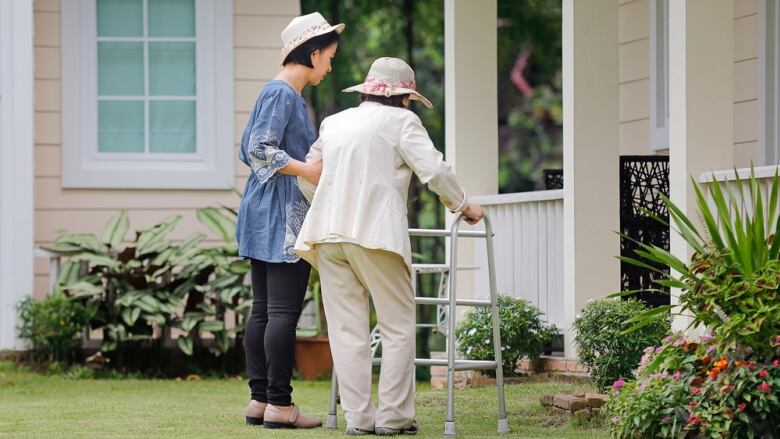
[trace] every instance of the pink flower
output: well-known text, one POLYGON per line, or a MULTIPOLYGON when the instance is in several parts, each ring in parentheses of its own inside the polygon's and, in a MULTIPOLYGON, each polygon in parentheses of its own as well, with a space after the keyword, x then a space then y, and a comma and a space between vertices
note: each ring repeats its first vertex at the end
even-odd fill
POLYGON ((747 406, 747 404, 745 403, 739 403, 737 407, 738 412, 743 412, 747 406))
POLYGON ((764 369, 762 369, 758 374, 759 377, 762 378, 766 378, 768 376, 768 372, 764 369))
POLYGON ((772 364, 773 364, 774 367, 780 367, 780 360, 776 359, 777 360, 774 360, 772 364))
POLYGON ((767 382, 763 382, 758 386, 758 390, 764 392, 768 393, 771 391, 771 387, 767 382))
POLYGON ((692 394, 696 395, 701 393, 701 388, 699 387, 692 387, 691 390, 691 394, 692 394))
POLYGON ((673 377, 674 380, 678 380, 682 377, 682 373, 678 370, 674 372, 673 377))
POLYGON ((664 416, 664 418, 662 420, 662 424, 668 424, 670 421, 670 417, 667 415, 668 416, 664 416))
POLYGON ((626 383, 624 380, 620 379, 618 379, 612 384, 612 388, 617 391, 619 391, 626 383))
POLYGON ((656 346, 655 353, 659 353, 663 351, 663 346, 658 346, 657 348, 656 346))

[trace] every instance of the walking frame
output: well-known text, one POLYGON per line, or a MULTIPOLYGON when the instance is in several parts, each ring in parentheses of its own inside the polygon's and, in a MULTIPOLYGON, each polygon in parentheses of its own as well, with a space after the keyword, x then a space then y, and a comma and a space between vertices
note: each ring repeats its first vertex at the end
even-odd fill
MULTIPOLYGON (((410 236, 423 237, 439 237, 450 238, 450 264, 412 264, 413 282, 418 273, 441 273, 441 280, 438 297, 415 297, 415 304, 420 305, 437 305, 437 324, 420 323, 418 327, 435 327, 446 336, 447 344, 447 360, 419 358, 414 359, 415 366, 447 366, 447 410, 444 428, 444 435, 450 437, 455 436, 454 375, 455 371, 474 370, 495 370, 498 405, 498 433, 505 433, 509 431, 505 402, 498 305, 497 296, 492 226, 487 215, 483 216, 485 231, 460 231, 460 224, 466 218, 461 214, 453 222, 450 230, 409 229, 410 236), (456 348, 455 331, 457 306, 482 306, 491 308, 494 360, 456 360, 456 348), (490 300, 475 300, 457 299, 457 270, 470 269, 475 267, 461 267, 457 266, 458 254, 458 238, 486 238, 490 300)), ((332 375, 330 400, 326 428, 337 429, 338 382, 335 371, 332 375)), ((375 353, 381 340, 377 327, 371 333, 372 353, 375 353)), ((381 358, 373 358, 373 365, 381 365, 381 358)))

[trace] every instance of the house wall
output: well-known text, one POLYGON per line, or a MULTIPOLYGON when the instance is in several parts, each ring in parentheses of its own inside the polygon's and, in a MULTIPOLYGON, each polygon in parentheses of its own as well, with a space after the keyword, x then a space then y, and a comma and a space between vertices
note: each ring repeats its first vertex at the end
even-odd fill
MULTIPOLYGON (((620 153, 624 155, 633 154, 642 155, 651 154, 649 124, 650 98, 649 66, 650 54, 650 0, 619 0, 619 101, 620 153)), ((751 161, 758 161, 758 117, 757 82, 758 0, 736 0, 734 8, 735 39, 734 50, 734 166, 739 167, 749 166, 751 161)))
MULTIPOLYGON (((150 227, 170 215, 181 214, 183 219, 169 237, 180 240, 193 232, 206 233, 209 237, 207 242, 216 243, 220 240, 197 221, 195 212, 198 208, 217 205, 237 206, 240 199, 230 190, 128 190, 64 189, 61 184, 62 112, 75 111, 61 106, 60 0, 34 0, 34 142, 35 178, 34 189, 35 209, 34 234, 36 247, 53 242, 59 230, 65 229, 71 232, 101 234, 106 221, 118 210, 123 209, 128 212, 131 230, 150 227)), ((233 151, 227 152, 237 158, 237 148, 250 111, 260 90, 278 72, 281 43, 279 33, 293 17, 300 13, 299 2, 266 0, 234 0, 234 140, 233 151)), ((35 262, 35 297, 41 297, 46 294, 48 278, 48 261, 39 257, 35 262)), ((250 170, 235 158, 235 188, 242 190, 250 170)))

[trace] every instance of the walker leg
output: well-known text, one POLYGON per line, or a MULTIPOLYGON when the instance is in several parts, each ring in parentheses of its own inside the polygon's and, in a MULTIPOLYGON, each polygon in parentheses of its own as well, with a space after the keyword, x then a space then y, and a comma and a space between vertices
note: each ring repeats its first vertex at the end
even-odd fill
POLYGON ((333 369, 332 376, 330 398, 329 404, 328 415, 326 424, 326 428, 331 429, 338 429, 337 420, 337 410, 338 388, 337 375, 333 369))
POLYGON ((485 216, 486 243, 488 262, 488 271, 490 286, 491 314, 493 339, 494 345, 494 359, 496 363, 496 381, 498 404, 498 433, 506 433, 509 431, 507 414, 506 415, 504 385, 501 341, 500 334, 500 321, 497 292, 493 245, 492 226, 489 218, 485 216))

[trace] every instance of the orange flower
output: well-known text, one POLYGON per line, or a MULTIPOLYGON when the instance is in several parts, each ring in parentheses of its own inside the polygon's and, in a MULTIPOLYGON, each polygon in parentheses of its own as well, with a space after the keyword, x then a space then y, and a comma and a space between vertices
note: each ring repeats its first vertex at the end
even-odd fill
POLYGON ((718 367, 716 367, 712 369, 708 374, 711 379, 716 379, 717 377, 721 371, 722 370, 718 367))
POLYGON ((722 370, 726 369, 726 368, 728 364, 728 360, 725 358, 721 358, 720 360, 715 363, 715 367, 720 369, 722 370))

